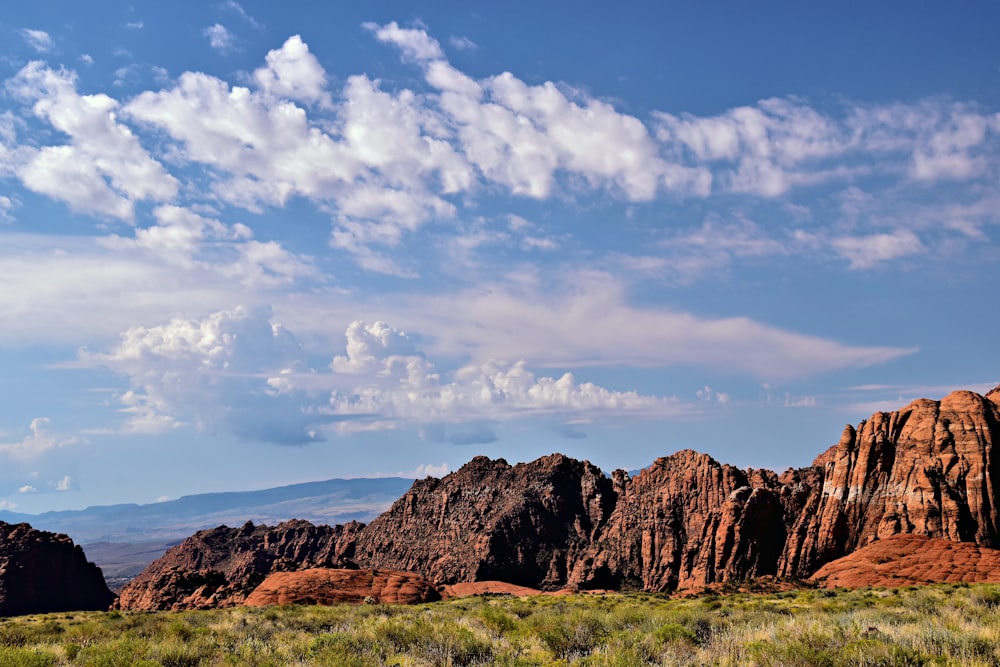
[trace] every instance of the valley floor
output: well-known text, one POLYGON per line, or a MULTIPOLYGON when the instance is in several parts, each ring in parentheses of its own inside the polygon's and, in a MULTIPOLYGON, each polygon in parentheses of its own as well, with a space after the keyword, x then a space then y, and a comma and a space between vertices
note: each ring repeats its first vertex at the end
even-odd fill
POLYGON ((488 596, 415 606, 363 605, 303 607, 238 608, 197 612, 71 613, 0 619, 0 664, 5 666, 62 665, 138 665, 175 667, 201 665, 335 665, 339 667, 450 665, 609 665, 625 667, 640 665, 1000 665, 1000 585, 949 584, 899 589, 799 590, 767 594, 706 595, 683 599, 644 594, 621 594, 515 598, 488 596))

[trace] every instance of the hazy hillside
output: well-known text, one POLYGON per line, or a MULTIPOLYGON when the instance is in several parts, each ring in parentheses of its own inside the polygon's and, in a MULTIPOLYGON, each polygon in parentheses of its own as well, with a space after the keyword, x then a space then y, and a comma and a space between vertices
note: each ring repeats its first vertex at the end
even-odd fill
POLYGON ((315 523, 333 524, 356 520, 365 522, 375 517, 408 490, 413 480, 402 478, 378 478, 374 479, 336 479, 298 484, 255 491, 201 494, 182 497, 176 500, 147 504, 128 504, 90 507, 83 510, 48 512, 34 515, 0 511, 0 521, 11 523, 27 522, 37 529, 68 534, 78 543, 109 542, 160 542, 185 538, 197 530, 222 525, 240 525, 248 521, 271 524, 294 518, 305 519, 315 523))

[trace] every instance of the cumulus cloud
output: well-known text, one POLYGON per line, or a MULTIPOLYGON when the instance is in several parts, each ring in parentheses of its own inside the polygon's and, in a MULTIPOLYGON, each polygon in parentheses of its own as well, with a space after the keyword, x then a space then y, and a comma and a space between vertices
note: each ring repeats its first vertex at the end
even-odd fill
POLYGON ((43 63, 35 61, 28 64, 13 78, 7 82, 7 90, 17 98, 32 104, 33 113, 70 137, 70 144, 45 146, 38 148, 23 147, 15 168, 16 173, 27 188, 65 202, 76 210, 129 220, 134 218, 134 200, 162 201, 175 195, 179 182, 144 149, 130 129, 117 121, 116 114, 118 103, 106 95, 80 95, 76 89, 76 74, 65 70, 52 70, 43 63))
POLYGON ((443 59, 444 55, 438 42, 427 34, 424 29, 416 29, 402 28, 394 21, 382 26, 370 22, 364 23, 363 27, 372 32, 380 41, 393 44, 402 50, 405 57, 419 62, 443 59))
POLYGON ((327 106, 331 105, 329 93, 325 89, 327 81, 326 73, 300 36, 296 35, 289 38, 280 49, 270 51, 266 57, 267 66, 259 69, 254 74, 254 78, 260 88, 266 92, 293 100, 327 106))
POLYGON ((30 432, 20 442, 6 443, 0 443, 0 454, 6 455, 10 460, 19 461, 26 461, 34 459, 48 451, 78 444, 82 442, 79 438, 63 436, 49 431, 50 420, 46 418, 37 418, 31 421, 29 428, 30 432))
POLYGON ((20 33, 22 37, 28 45, 38 53, 45 53, 51 51, 54 47, 54 41, 48 33, 42 30, 32 29, 22 29, 20 33))
POLYGON ((493 360, 461 367, 450 374, 450 381, 445 379, 424 356, 417 354, 413 342, 405 333, 380 322, 369 324, 354 322, 347 329, 347 355, 335 357, 331 365, 333 371, 363 375, 363 381, 349 390, 335 391, 329 400, 332 413, 339 415, 375 415, 378 419, 422 423, 427 434, 438 434, 432 438, 454 442, 491 442, 496 437, 483 420, 502 420, 542 415, 589 414, 639 414, 667 416, 682 412, 685 408, 677 400, 609 390, 587 382, 578 382, 571 372, 557 377, 536 377, 524 361, 506 363, 493 360), (456 422, 466 423, 465 427, 445 435, 441 425, 456 422))
POLYGON ((303 353, 294 337, 280 325, 270 323, 270 310, 239 308, 217 312, 201 320, 176 318, 167 324, 153 327, 134 326, 122 334, 119 345, 107 353, 81 352, 82 362, 104 366, 128 377, 131 388, 121 396, 122 409, 130 416, 124 429, 143 432, 171 429, 186 421, 208 430, 223 429, 241 436, 281 444, 301 444, 323 439, 310 426, 311 421, 297 395, 291 393, 277 394, 267 382, 269 375, 292 371, 301 366, 303 353))
POLYGON ((463 444, 491 442, 497 438, 490 423, 537 417, 562 420, 581 415, 612 417, 626 415, 663 418, 679 415, 690 409, 675 399, 641 395, 633 391, 615 391, 577 380, 571 372, 556 377, 536 376, 523 361, 513 363, 485 361, 442 373, 418 348, 416 339, 382 322, 353 322, 346 330, 345 354, 334 356, 327 372, 308 369, 303 352, 290 332, 270 321, 270 311, 237 308, 196 320, 176 318, 166 325, 132 328, 122 334, 120 345, 105 353, 81 352, 81 363, 104 366, 127 377, 131 388, 118 396, 125 421, 120 431, 140 433, 164 432, 189 424, 208 430, 223 429, 237 436, 281 444, 300 444, 322 440, 330 424, 342 432, 418 426, 426 439, 463 444))
POLYGON ((314 275, 315 271, 306 260, 295 255, 275 241, 260 242, 253 239, 253 232, 243 224, 227 225, 215 219, 206 217, 185 208, 172 205, 162 205, 152 211, 157 225, 135 230, 134 238, 111 236, 101 241, 103 245, 116 250, 138 252, 153 256, 158 260, 188 270, 196 268, 237 281, 244 285, 258 287, 288 285, 299 279, 314 275))
MULTIPOLYGON (((256 212, 302 196, 332 215, 331 245, 350 254, 364 269, 401 276, 418 275, 394 250, 430 223, 453 222, 481 196, 502 191, 529 199, 588 196, 599 191, 625 201, 644 202, 661 196, 704 197, 719 192, 781 199, 801 187, 830 182, 849 183, 872 174, 918 184, 981 179, 995 169, 1000 117, 972 106, 932 98, 912 105, 863 105, 846 102, 831 113, 794 98, 772 98, 710 116, 656 112, 647 121, 619 111, 613 104, 555 81, 531 85, 509 72, 475 79, 451 65, 439 43, 422 26, 404 27, 394 23, 363 26, 379 41, 399 49, 404 61, 422 70, 428 89, 419 92, 360 74, 347 77, 340 90, 330 90, 329 75, 300 36, 294 35, 268 54, 243 87, 203 73, 185 72, 165 90, 142 92, 123 106, 106 95, 77 95, 74 74, 32 63, 7 85, 17 97, 34 105, 35 115, 73 138, 69 145, 34 147, 5 139, 0 151, 0 168, 16 173, 28 187, 66 202, 79 211, 133 220, 135 200, 167 201, 178 191, 176 179, 146 153, 123 120, 163 131, 168 139, 163 151, 175 165, 204 165, 208 177, 195 183, 224 202, 256 212)), ((708 266, 758 254, 747 244, 689 258, 708 266)), ((523 250, 554 250, 562 244, 550 234, 529 234, 519 242, 523 250)), ((760 244, 786 245, 794 230, 780 228, 777 234, 757 235, 760 244)), ((218 23, 205 33, 222 39, 230 33, 218 23)), ((974 227, 957 221, 948 228, 964 234, 974 227)), ((832 237, 819 234, 817 242, 833 248, 832 237)), ((229 9, 244 14, 235 2, 229 9)))

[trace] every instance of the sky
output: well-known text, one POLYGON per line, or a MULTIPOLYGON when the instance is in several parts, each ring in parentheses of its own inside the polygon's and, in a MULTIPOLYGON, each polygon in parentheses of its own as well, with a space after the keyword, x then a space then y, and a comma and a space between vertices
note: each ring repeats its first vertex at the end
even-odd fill
POLYGON ((639 468, 690 447, 740 467, 800 468, 837 440, 845 424, 960 388, 985 392, 1000 382, 995 287, 1000 253, 1000 9, 995 3, 504 2, 480 3, 210 1, 171 3, 66 0, 8 5, 0 16, 0 508, 29 513, 347 477, 442 475, 480 454, 523 462, 558 450, 610 470, 639 468))

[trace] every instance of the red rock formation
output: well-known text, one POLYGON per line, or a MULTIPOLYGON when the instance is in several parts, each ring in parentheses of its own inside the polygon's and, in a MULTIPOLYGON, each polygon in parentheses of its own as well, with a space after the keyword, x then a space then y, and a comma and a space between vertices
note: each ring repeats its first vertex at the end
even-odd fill
POLYGON ((393 604, 415 604, 440 600, 441 596, 430 582, 414 573, 382 570, 358 570, 319 568, 314 568, 291 572, 277 572, 269 575, 244 601, 245 606, 260 606, 289 604, 326 605, 338 603, 360 604, 369 601, 393 604))
POLYGON ((480 581, 476 582, 464 582, 445 585, 439 588, 443 599, 449 599, 474 596, 491 595, 504 595, 516 597, 522 597, 543 594, 539 589, 515 585, 499 581, 480 581))
POLYGON ((875 540, 897 534, 915 534, 990 547, 1000 546, 1000 503, 1000 462, 994 454, 994 445, 1000 445, 1000 389, 995 389, 986 397, 967 391, 953 392, 940 401, 920 399, 894 413, 877 413, 854 428, 847 426, 837 447, 821 456, 816 462, 823 474, 811 480, 810 497, 805 500, 805 511, 791 531, 796 537, 787 543, 779 572, 785 575, 808 576, 818 567, 875 540))
POLYGON ((120 592, 117 606, 122 609, 165 610, 212 608, 239 605, 270 573, 299 570, 314 567, 341 567, 353 565, 352 560, 354 539, 363 526, 355 522, 342 526, 315 526, 309 522, 294 520, 271 528, 248 523, 240 528, 221 527, 196 533, 149 566, 120 592))
POLYGON ((415 572, 438 584, 495 580, 542 590, 628 588, 661 591, 764 576, 806 578, 825 564, 876 540, 904 533, 1000 548, 1000 463, 994 459, 994 445, 1000 443, 1000 387, 986 395, 956 391, 940 401, 919 400, 895 413, 877 413, 856 427, 846 427, 838 444, 820 455, 813 466, 777 475, 767 470, 740 470, 689 450, 660 459, 633 478, 618 470, 609 478, 594 466, 556 454, 513 466, 479 456, 444 479, 425 478, 368 527, 321 529, 308 525, 308 548, 286 527, 201 532, 153 565, 121 594, 125 608, 175 608, 239 603, 269 572, 356 562, 363 567, 415 572))
POLYGON ((851 588, 875 586, 880 587, 894 587, 945 582, 958 583, 1000 582, 1000 550, 982 547, 970 542, 955 542, 941 538, 928 538, 924 536, 899 534, 875 541, 844 557, 826 564, 810 577, 826 588, 844 587, 851 588))
POLYGON ((107 588, 100 570, 96 565, 88 562, 84 553, 68 536, 35 530, 28 524, 8 524, 0 521, 0 616, 83 610, 106 610, 114 600, 114 594, 107 588))
POLYGON ((443 479, 428 478, 415 483, 410 491, 360 533, 356 549, 356 560, 365 566, 417 572, 436 582, 446 584, 466 581, 497 580, 551 591, 565 586, 570 569, 584 557, 612 511, 617 495, 610 480, 594 465, 556 454, 513 466, 504 461, 478 457, 443 479))
POLYGON ((778 486, 773 476, 753 471, 748 473, 728 465, 722 465, 706 455, 687 450, 660 459, 631 479, 618 472, 620 490, 617 504, 599 541, 592 546, 587 559, 577 565, 567 583, 572 587, 631 588, 649 590, 670 590, 702 585, 706 583, 775 573, 785 536, 782 506, 777 493, 770 487, 778 486))

